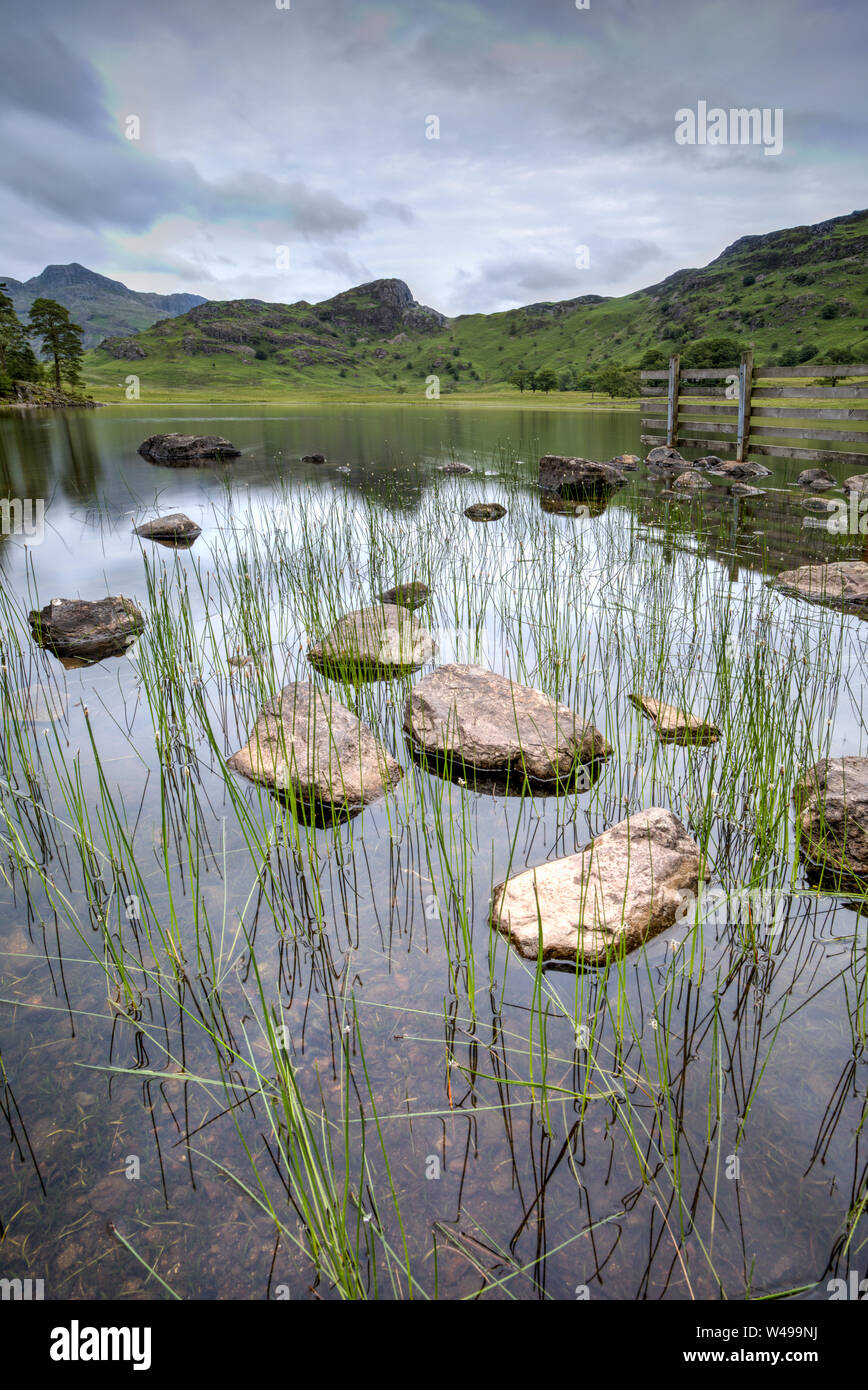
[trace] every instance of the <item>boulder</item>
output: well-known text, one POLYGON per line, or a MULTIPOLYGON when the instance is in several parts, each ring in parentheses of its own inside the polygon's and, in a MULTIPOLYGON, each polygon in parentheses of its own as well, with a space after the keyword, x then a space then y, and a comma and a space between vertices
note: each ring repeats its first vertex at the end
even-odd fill
POLYGON ((325 808, 350 813, 376 800, 401 779, 403 771, 367 726, 336 700, 307 683, 291 683, 263 707, 246 745, 227 761, 231 769, 281 795, 296 798, 306 810, 315 811, 325 808))
POLYGON ((825 564, 807 565, 781 573, 771 581, 777 588, 812 601, 844 607, 851 605, 860 606, 868 604, 868 563, 861 561, 844 561, 825 564))
POLYGON ((492 503, 477 503, 465 508, 464 515, 474 521, 487 522, 500 519, 506 515, 507 509, 500 504, 492 503))
POLYGON ((678 475, 674 480, 672 487, 684 490, 700 490, 710 488, 712 485, 702 474, 693 470, 689 470, 678 475))
POLYGON ((842 482, 841 486, 844 491, 848 493, 856 493, 859 498, 868 497, 868 473, 864 474, 852 475, 842 482))
POLYGON ((587 965, 601 965, 614 955, 633 950, 645 941, 672 926, 690 894, 698 895, 700 876, 704 878, 699 847, 669 809, 654 807, 632 815, 598 836, 583 851, 518 873, 494 889, 490 924, 507 936, 523 957, 537 959, 541 947, 542 959, 574 960, 587 965))
POLYGON ((686 465, 686 461, 677 449, 671 446, 657 446, 648 453, 645 460, 646 464, 653 466, 670 465, 676 463, 686 465))
POLYGON ((820 760, 803 775, 795 785, 793 796, 803 852, 822 868, 859 876, 868 874, 868 758, 855 756, 820 760))
POLYGON ((813 488, 820 483, 824 489, 835 485, 835 480, 825 468, 804 469, 798 476, 796 480, 797 485, 804 488, 813 488))
POLYGON ((178 546, 191 545, 201 533, 201 528, 184 513, 173 513, 156 518, 133 529, 135 535, 165 544, 170 544, 178 546))
POLYGON ((414 609, 423 605, 431 594, 427 585, 420 581, 414 580, 396 586, 381 593, 379 599, 381 603, 410 609, 414 609))
POLYGON ((607 756, 612 748, 594 725, 584 722, 572 709, 539 692, 498 674, 470 664, 451 664, 440 667, 414 685, 404 707, 404 727, 419 752, 485 772, 508 773, 516 769, 530 779, 547 782, 568 778, 577 764, 587 764, 607 756))
POLYGON ((352 612, 342 617, 326 636, 310 648, 307 655, 312 665, 321 671, 352 679, 386 678, 416 670, 434 657, 435 645, 430 635, 407 609, 394 604, 381 604, 352 612))
POLYGON ((625 479, 618 467, 577 457, 548 455, 540 457, 538 479, 540 488, 559 493, 563 497, 581 497, 609 492, 613 489, 624 485, 625 479))
POLYGON ((177 433, 150 436, 140 445, 138 451, 140 455, 152 462, 173 466, 195 465, 239 456, 241 451, 221 436, 196 436, 177 433))
POLYGON ((301 462, 307 464, 313 464, 320 465, 326 463, 327 460, 325 455, 320 453, 315 453, 302 456, 301 462))
POLYGON ((144 629, 144 618, 139 608, 130 600, 120 596, 93 601, 54 599, 40 611, 30 611, 29 620, 35 641, 59 657, 83 661, 97 661, 109 656, 122 654, 144 629))
POLYGON ((614 457, 608 461, 607 466, 620 470, 635 471, 638 467, 641 461, 638 455, 624 453, 614 457))
POLYGON ((464 463, 454 461, 442 466, 439 471, 446 475, 465 475, 473 472, 472 468, 468 465, 464 463))
POLYGON ((760 464, 734 460, 718 461, 713 466, 709 465, 708 471, 716 475, 740 480, 752 477, 770 476, 771 470, 760 464))
POLYGON ((628 696, 632 703, 655 722, 657 734, 663 740, 669 740, 681 743, 708 743, 717 741, 720 733, 717 727, 679 708, 659 701, 651 697, 638 693, 628 696))

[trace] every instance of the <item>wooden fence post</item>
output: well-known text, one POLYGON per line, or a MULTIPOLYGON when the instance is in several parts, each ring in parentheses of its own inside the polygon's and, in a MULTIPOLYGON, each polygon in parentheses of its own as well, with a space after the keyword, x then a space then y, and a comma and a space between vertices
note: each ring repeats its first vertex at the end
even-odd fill
POLYGON ((742 462, 749 447, 751 404, 753 369, 753 352, 749 350, 742 353, 739 371, 739 392, 736 455, 736 461, 742 462))
POLYGON ((667 446, 673 447, 677 444, 678 424, 678 399, 680 383, 680 355, 674 355, 670 357, 669 366, 668 395, 667 432, 667 446))

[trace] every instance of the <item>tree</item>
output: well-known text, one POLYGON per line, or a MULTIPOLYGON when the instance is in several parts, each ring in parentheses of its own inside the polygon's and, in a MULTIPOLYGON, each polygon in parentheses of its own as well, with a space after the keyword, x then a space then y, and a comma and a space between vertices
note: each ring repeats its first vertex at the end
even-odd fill
POLYGON ((598 371, 593 380, 593 391, 606 394, 612 398, 619 397, 631 397, 638 394, 638 384, 633 374, 625 369, 614 364, 609 364, 598 371))
POLYGON ((513 371, 508 383, 518 388, 523 393, 526 388, 531 384, 531 378, 533 374, 526 369, 522 368, 518 368, 513 371))
POLYGON ((682 367, 706 368, 725 367, 738 365, 743 347, 738 340, 732 337, 722 336, 696 340, 687 346, 682 355, 682 367))
POLYGON ((0 371, 5 375, 11 375, 8 364, 9 355, 17 350, 26 339, 24 327, 18 318, 12 300, 6 292, 6 286, 4 282, 0 287, 0 371))
POLYGON ((556 372, 549 368, 540 369, 536 374, 536 388, 547 394, 552 390, 556 389, 558 385, 558 380, 556 372))
POLYGON ((83 352, 82 345, 82 328, 70 320, 69 311, 54 300, 40 297, 33 301, 29 315, 29 331, 41 339, 42 351, 53 359, 53 366, 55 385, 60 390, 62 377, 73 387, 81 384, 80 371, 83 352))

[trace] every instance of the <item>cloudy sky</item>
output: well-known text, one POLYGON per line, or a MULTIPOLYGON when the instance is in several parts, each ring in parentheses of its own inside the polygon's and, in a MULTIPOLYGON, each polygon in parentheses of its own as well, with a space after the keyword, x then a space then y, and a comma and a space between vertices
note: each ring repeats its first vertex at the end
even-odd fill
POLYGON ((189 290, 212 298, 321 299, 361 281, 389 275, 404 278, 420 300, 453 315, 587 293, 625 294, 684 266, 705 264, 738 236, 812 222, 865 207, 868 6, 861 0, 594 0, 580 10, 574 0, 391 0, 149 0, 139 5, 110 0, 0 0, 0 272, 24 280, 50 263, 79 262, 141 290, 189 290), (783 112, 783 150, 769 157, 761 144, 677 144, 676 111, 755 106, 783 112))

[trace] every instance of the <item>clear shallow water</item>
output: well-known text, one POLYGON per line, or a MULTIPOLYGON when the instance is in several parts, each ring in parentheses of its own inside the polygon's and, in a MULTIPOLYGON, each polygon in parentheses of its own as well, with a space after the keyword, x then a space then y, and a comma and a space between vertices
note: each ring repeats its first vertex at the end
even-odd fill
POLYGON ((127 406, 61 417, 22 415, 0 419, 0 495, 47 498, 46 540, 29 552, 13 537, 0 550, 7 614, 62 596, 122 593, 142 604, 155 630, 164 596, 188 672, 178 687, 149 634, 134 655, 71 671, 25 643, 4 688, 5 876, 0 882, 0 1031, 9 1158, 0 1181, 3 1275, 45 1278, 47 1297, 169 1296, 109 1227, 110 1222, 180 1297, 309 1297, 316 1273, 258 1205, 239 1137, 251 1147, 282 1218, 288 1201, 261 1108, 247 1094, 241 1056, 270 1068, 260 1021, 269 1008, 285 1027, 300 1091, 310 1108, 340 1114, 347 1055, 367 1121, 371 1188, 353 1187, 362 1213, 398 1239, 372 1116, 375 1103, 419 1285, 433 1293, 435 1238, 439 1295, 576 1298, 731 1297, 810 1286, 803 1297, 825 1296, 824 1279, 859 1266, 864 1229, 850 1215, 865 1196, 865 922, 848 898, 812 894, 779 823, 769 849, 756 779, 714 750, 661 749, 625 698, 663 653, 663 687, 735 712, 723 743, 748 742, 748 718, 794 710, 785 759, 865 751, 861 688, 865 624, 767 595, 763 573, 845 553, 826 533, 806 529, 793 482, 802 465, 776 467, 767 497, 738 505, 723 487, 693 504, 668 501, 642 471, 592 520, 544 512, 534 487, 537 456, 551 451, 602 459, 639 448, 637 417, 481 410, 127 406), (243 742, 265 689, 226 665, 226 652, 259 650, 275 684, 309 675, 303 652, 325 620, 427 563, 434 604, 420 613, 449 660, 472 633, 478 658, 587 709, 617 749, 589 793, 559 797, 491 796, 416 769, 400 732, 404 681, 341 694, 382 736, 406 770, 401 792, 352 823, 275 841, 267 861, 244 833, 272 823, 255 790, 229 795, 220 760, 243 742), (491 886, 513 869, 573 851, 632 809, 664 803, 708 842, 713 884, 735 892, 762 866, 764 883, 786 895, 784 919, 752 940, 732 917, 672 928, 609 975, 547 969, 542 983, 487 926, 491 886), (142 921, 177 934, 187 966, 178 981, 124 914, 129 881, 84 850, 69 803, 77 777, 94 845, 104 845, 106 806, 116 807, 148 897, 142 921), (155 469, 135 453, 145 435, 170 429, 226 434, 244 453, 226 470, 155 469), (39 773, 16 782, 17 689, 33 682, 64 691, 69 712, 52 730, 38 727, 39 773), (131 525, 157 511, 185 510, 204 530, 189 553, 139 545, 131 525), (104 922, 141 958, 136 1017, 106 982, 104 922), (8 847, 15 818, 41 855, 51 893, 8 847), (218 1001, 228 1039, 222 1071, 199 1022, 218 1001), (460 513, 473 500, 503 500, 508 519, 476 529, 460 513), (778 697, 793 678, 794 639, 810 673, 803 707, 778 697), (733 690, 720 689, 723 600, 735 642, 733 690), (318 534, 324 539, 317 593, 300 590, 318 534), (454 456, 475 466, 472 478, 442 479, 437 466, 454 456), (208 743, 192 694, 198 679, 216 748, 208 743), (575 1041, 579 1021, 594 1035, 595 1067, 575 1041), (246 588, 221 585, 217 576, 245 568, 246 588), (166 725, 154 691, 174 691, 166 725), (326 467, 301 466, 307 452, 326 453, 326 467), (476 585, 466 602, 453 576, 476 585))

